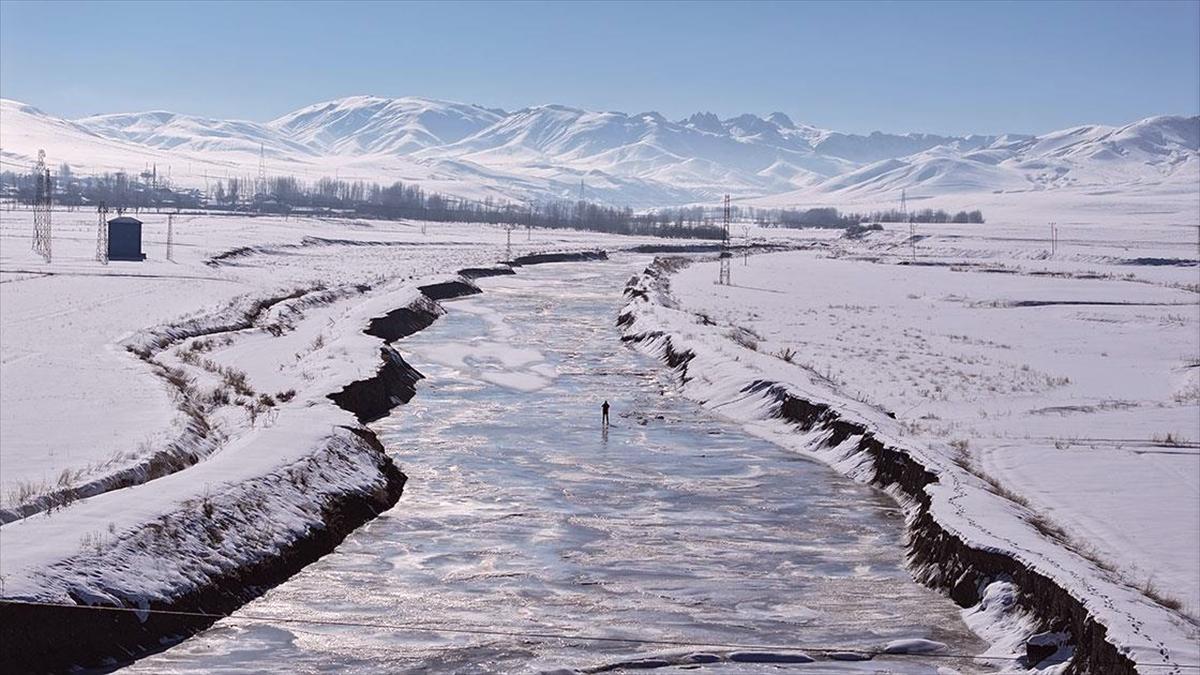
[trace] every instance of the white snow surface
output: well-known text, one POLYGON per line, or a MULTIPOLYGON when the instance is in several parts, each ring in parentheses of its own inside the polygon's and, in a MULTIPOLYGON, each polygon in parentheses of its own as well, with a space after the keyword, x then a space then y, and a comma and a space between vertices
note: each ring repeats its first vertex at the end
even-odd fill
MULTIPOLYGON (((5 596, 57 601, 115 593, 127 598, 166 598, 202 584, 202 578, 270 554, 320 524, 324 496, 377 489, 383 480, 348 427, 358 427, 353 415, 333 405, 326 395, 379 370, 381 340, 361 332, 371 319, 416 303, 434 307, 416 287, 453 278, 455 270, 505 260, 505 230, 489 225, 430 223, 399 222, 192 215, 175 217, 174 261, 165 260, 166 214, 141 214, 146 262, 95 262, 95 214, 54 211, 54 261, 48 264, 29 249, 30 211, 2 211, 0 223, 0 508, 18 507, 70 487, 93 486, 101 493, 0 525, 0 590, 5 596), (144 482, 146 468, 164 451, 196 459, 173 473, 144 482), (246 246, 247 253, 212 264, 213 255, 246 246), (136 485, 112 491, 114 476, 132 476, 136 485), (185 394, 163 375, 175 370, 189 387, 185 394), (250 311, 266 298, 275 301, 256 315, 250 311), (215 505, 216 526, 204 505, 215 505), (224 539, 210 542, 214 528, 224 539), (271 404, 254 403, 269 395, 271 404)), ((634 245, 659 240, 540 230, 518 237, 511 254, 634 245)), ((499 345, 482 345, 478 358, 527 368, 527 387, 537 375, 536 356, 499 345)))
MULTIPOLYGON (((770 415, 769 401, 744 389, 757 379, 781 383, 800 398, 828 404, 910 454, 940 477, 929 491, 936 520, 975 546, 1001 551, 1058 582, 1083 602, 1107 629, 1109 638, 1140 664, 1200 664, 1200 282, 1196 226, 1067 227, 1053 256, 1042 227, 997 224, 985 226, 919 226, 915 261, 907 225, 869 234, 861 240, 813 238, 810 249, 734 259, 731 286, 717 286, 717 262, 696 263, 669 275, 669 295, 657 295, 644 277, 650 300, 629 303, 635 319, 626 334, 666 334, 676 352, 694 351, 683 393, 779 443, 804 452, 810 441, 770 415)), ((833 447, 820 458, 861 479, 872 475, 860 458, 833 447)), ((661 337, 644 343, 651 352, 665 345, 661 337)))
POLYGON ((413 97, 355 96, 311 105, 268 122, 210 119, 162 111, 94 115, 73 121, 57 118, 20 102, 0 99, 0 161, 5 169, 25 171, 43 148, 53 166, 66 162, 79 172, 126 170, 135 174, 153 165, 176 185, 203 188, 216 179, 257 176, 260 160, 271 175, 292 175, 308 181, 335 174, 344 179, 419 182, 424 188, 470 198, 534 199, 575 198, 582 180, 589 199, 639 208, 714 202, 727 192, 750 205, 798 207, 829 204, 846 209, 896 207, 903 190, 913 205, 955 210, 987 207, 987 212, 1024 203, 1026 195, 1048 191, 1108 204, 1148 192, 1172 196, 1167 206, 1187 223, 1197 212, 1195 188, 1200 179, 1200 117, 1158 116, 1118 127, 1090 125, 1034 136, 944 136, 932 134, 848 134, 795 123, 786 114, 744 115, 723 119, 704 112, 674 122, 657 113, 596 112, 560 105, 542 105, 511 112, 473 105, 413 97))

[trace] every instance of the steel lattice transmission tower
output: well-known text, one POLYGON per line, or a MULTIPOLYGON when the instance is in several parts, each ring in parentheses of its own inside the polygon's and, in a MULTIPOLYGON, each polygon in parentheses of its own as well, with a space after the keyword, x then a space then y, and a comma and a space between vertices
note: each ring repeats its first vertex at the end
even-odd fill
POLYGON ((35 178, 34 219, 34 234, 32 246, 33 251, 43 257, 48 264, 52 257, 51 244, 51 216, 52 184, 49 170, 45 164, 45 150, 39 150, 37 163, 34 168, 35 178))
POLYGON ((720 267, 718 285, 731 285, 731 273, 730 228, 731 214, 730 197, 727 193, 724 197, 723 208, 723 237, 720 255, 720 267))
POLYGON ((167 229, 166 254, 166 260, 174 262, 173 251, 173 241, 174 237, 173 232, 173 214, 168 214, 167 229))
POLYGON ((97 237, 96 260, 105 265, 109 263, 109 232, 107 222, 108 209, 104 202, 100 202, 97 207, 98 211, 98 224, 97 237))

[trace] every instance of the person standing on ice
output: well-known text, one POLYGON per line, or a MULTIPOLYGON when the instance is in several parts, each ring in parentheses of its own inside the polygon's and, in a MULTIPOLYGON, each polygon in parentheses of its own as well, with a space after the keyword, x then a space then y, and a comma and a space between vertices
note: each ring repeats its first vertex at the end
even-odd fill
POLYGON ((601 406, 602 412, 602 423, 604 427, 609 426, 609 413, 610 405, 606 399, 601 406))

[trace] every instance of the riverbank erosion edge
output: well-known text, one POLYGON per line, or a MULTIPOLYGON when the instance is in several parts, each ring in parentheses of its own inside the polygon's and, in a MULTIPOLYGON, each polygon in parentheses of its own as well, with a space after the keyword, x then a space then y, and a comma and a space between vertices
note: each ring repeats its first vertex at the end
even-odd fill
MULTIPOLYGON (((40 598, 6 597, 0 607, 0 658, 12 672, 60 672, 82 667, 117 666, 165 648, 205 628, 333 550, 351 532, 397 503, 407 478, 390 460, 372 432, 363 428, 342 427, 305 458, 255 480, 244 482, 148 522, 141 531, 80 554, 75 558, 100 555, 122 566, 149 568, 137 573, 170 578, 170 590, 148 590, 135 582, 119 585, 87 584, 74 580, 63 588, 66 597, 40 598)), ((87 566, 89 561, 66 560, 64 567, 87 566)))
MULTIPOLYGON (((418 374, 389 343, 427 327, 445 311, 429 296, 447 297, 479 290, 456 277, 380 293, 345 318, 357 328, 328 345, 330 353, 369 354, 364 344, 373 340, 382 356, 373 373, 327 396, 335 406, 317 399, 278 409, 274 421, 245 442, 235 443, 193 467, 123 490, 97 495, 97 499, 77 502, 53 515, 63 530, 104 516, 97 509, 130 515, 126 523, 116 518, 100 530, 84 527, 78 551, 30 575, 30 583, 8 583, 0 610, 0 661, 23 672, 56 672, 81 667, 113 667, 165 648, 207 627, 331 551, 354 530, 397 504, 407 479, 365 423, 381 417, 411 398, 418 374), (204 490, 162 509, 146 508, 188 478, 204 482, 204 490), (260 470, 221 471, 222 460, 253 452, 260 470), (144 493, 145 503, 124 497, 135 490, 144 493), (379 307, 398 303, 403 306, 381 314, 379 307)), ((7 546, 19 546, 23 529, 38 529, 52 519, 33 518, 4 527, 7 546)), ((365 370, 365 364, 345 363, 326 374, 325 381, 365 370)), ((315 390, 330 386, 318 381, 315 390)))
MULTIPOLYGON (((366 424, 411 398, 413 383, 421 377, 389 344, 376 348, 384 357, 369 377, 357 379, 324 402, 317 396, 297 397, 297 405, 276 407, 272 421, 191 467, 123 490, 108 492, 49 514, 7 524, 2 532, 8 553, 15 547, 35 547, 42 531, 51 530, 49 540, 61 540, 61 531, 83 532, 76 551, 64 556, 46 552, 47 565, 21 565, 24 578, 6 580, 0 611, 0 661, 20 672, 60 672, 79 667, 114 667, 163 649, 207 627, 331 551, 353 531, 397 504, 407 479, 366 424)), ((401 288, 368 301, 355 313, 380 315, 356 321, 357 329, 329 343, 329 353, 370 355, 365 342, 391 341, 430 325, 444 310, 417 288, 401 288), (388 302, 405 302, 404 307, 381 315, 375 307, 388 302), (387 336, 369 337, 372 326, 387 336)), ((330 380, 367 369, 361 355, 334 366, 312 389, 328 388, 330 380)))
MULTIPOLYGON (((127 487, 72 501, 38 515, 12 520, 3 526, 5 574, 0 579, 0 661, 19 672, 61 672, 83 667, 113 668, 164 649, 204 629, 328 553, 353 531, 397 504, 407 480, 367 425, 411 399, 421 376, 391 344, 425 328, 446 312, 437 301, 481 293, 474 278, 514 273, 507 264, 370 288, 360 287, 315 304, 311 317, 294 311, 287 326, 257 326, 265 309, 219 330, 189 331, 185 325, 155 351, 174 345, 182 354, 192 350, 187 340, 217 341, 230 334, 241 344, 258 339, 254 335, 314 337, 307 354, 297 353, 295 368, 307 385, 279 401, 246 431, 221 437, 224 443, 209 456, 127 487), (348 309, 333 301, 354 298, 348 309), (308 335, 306 323, 322 325, 308 335)), ((550 254, 523 264, 603 259, 602 250, 550 254)), ((280 300, 306 302, 306 293, 299 292, 258 305, 273 306, 280 300)), ((180 374, 181 388, 200 389, 198 384, 180 374)), ((142 360, 152 355, 129 351, 142 360)))
POLYGON ((1190 664, 1188 643, 1196 633, 1184 617, 1156 604, 1076 552, 1038 533, 1035 514, 1003 496, 1003 490, 986 482, 935 451, 904 443, 901 425, 888 413, 843 395, 818 375, 777 356, 756 352, 751 341, 739 340, 738 327, 717 325, 706 315, 681 309, 670 292, 670 275, 692 261, 664 256, 629 281, 625 290, 627 302, 616 319, 625 341, 662 361, 679 375, 683 394, 744 424, 750 432, 821 460, 855 479, 881 487, 899 502, 906 513, 909 563, 916 579, 949 595, 962 608, 968 624, 994 645, 985 655, 1014 660, 1026 669, 1066 662, 1066 673, 1139 673, 1139 665, 1154 666, 1149 672, 1181 672, 1178 666, 1190 664))

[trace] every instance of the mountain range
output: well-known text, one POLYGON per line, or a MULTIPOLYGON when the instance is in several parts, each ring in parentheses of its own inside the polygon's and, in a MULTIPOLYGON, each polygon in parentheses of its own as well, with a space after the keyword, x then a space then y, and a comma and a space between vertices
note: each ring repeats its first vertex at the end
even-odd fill
POLYGON ((594 112, 561 105, 544 105, 513 111, 429 99, 357 96, 310 105, 265 123, 214 119, 161 111, 96 115, 74 120, 56 118, 20 102, 0 98, 0 159, 4 169, 26 171, 41 148, 54 166, 65 162, 78 172, 156 169, 178 184, 198 186, 225 177, 288 174, 310 181, 320 177, 417 182, 429 189, 475 198, 489 197, 521 200, 578 197, 641 208, 713 201, 726 192, 742 199, 772 197, 786 201, 862 202, 894 200, 902 190, 917 198, 1074 189, 1138 189, 1152 186, 1185 187, 1200 184, 1200 117, 1159 116, 1122 126, 1086 125, 1040 135, 849 134, 798 123, 783 113, 722 118, 707 112, 672 121, 657 113, 594 112))

